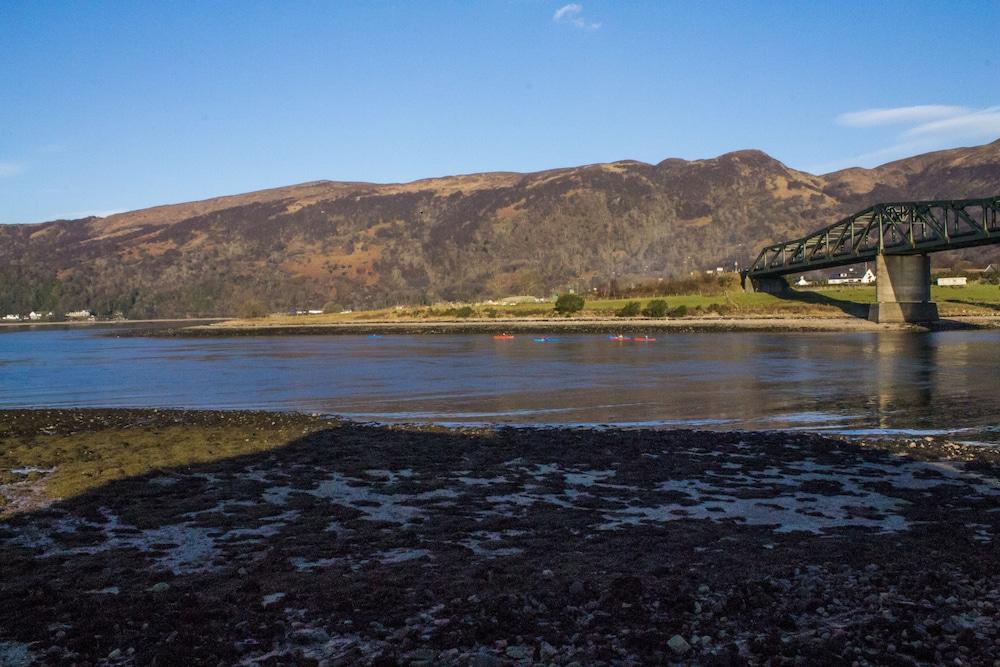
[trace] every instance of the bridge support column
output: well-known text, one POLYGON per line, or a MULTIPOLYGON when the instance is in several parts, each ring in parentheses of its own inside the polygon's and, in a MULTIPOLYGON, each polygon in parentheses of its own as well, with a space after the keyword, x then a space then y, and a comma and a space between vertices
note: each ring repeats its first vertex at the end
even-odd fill
POLYGON ((789 286, 785 278, 780 276, 776 277, 752 278, 743 275, 742 280, 744 290, 748 292, 759 292, 778 295, 785 293, 789 290, 789 286))
POLYGON ((879 254, 876 258, 876 303, 870 306, 868 320, 881 323, 920 322, 935 321, 939 319, 937 305, 930 301, 930 259, 927 254, 911 255, 887 255, 879 254))

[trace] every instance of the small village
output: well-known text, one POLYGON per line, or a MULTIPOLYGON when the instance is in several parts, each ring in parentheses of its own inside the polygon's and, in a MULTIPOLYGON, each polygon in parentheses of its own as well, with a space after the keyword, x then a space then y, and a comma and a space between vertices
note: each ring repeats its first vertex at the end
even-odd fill
POLYGON ((10 313, 3 315, 2 321, 7 322, 40 322, 63 321, 96 321, 96 315, 88 310, 84 310, 72 311, 61 314, 57 314, 53 311, 43 312, 37 312, 33 310, 26 314, 10 313))

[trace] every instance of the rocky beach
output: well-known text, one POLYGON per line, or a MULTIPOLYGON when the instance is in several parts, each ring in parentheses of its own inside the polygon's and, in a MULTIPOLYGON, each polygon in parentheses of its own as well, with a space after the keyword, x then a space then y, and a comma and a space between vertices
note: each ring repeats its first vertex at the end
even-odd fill
POLYGON ((28 410, 0 412, 0 664, 425 664, 795 664, 1000 665, 1000 553, 1000 457, 995 449, 936 437, 865 441, 776 432, 715 432, 597 429, 452 429, 362 424, 287 413, 141 410, 28 410))

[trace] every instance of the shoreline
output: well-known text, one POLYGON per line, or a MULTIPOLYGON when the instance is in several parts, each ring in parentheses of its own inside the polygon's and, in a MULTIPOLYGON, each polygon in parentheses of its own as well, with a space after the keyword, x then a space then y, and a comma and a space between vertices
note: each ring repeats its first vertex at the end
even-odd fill
POLYGON ((125 335, 173 337, 217 337, 323 335, 372 335, 493 334, 505 333, 520 334, 550 334, 679 333, 722 332, 780 332, 931 331, 993 329, 1000 328, 1000 317, 968 316, 950 318, 928 325, 906 324, 879 324, 853 317, 807 318, 785 317, 719 317, 666 319, 576 318, 523 319, 515 318, 478 321, 458 320, 412 321, 379 320, 317 324, 270 325, 265 323, 244 326, 223 324, 129 331, 125 335))
POLYGON ((128 320, 94 320, 40 321, 0 321, 0 330, 9 329, 56 328, 99 327, 119 326, 124 327, 139 325, 160 325, 183 324, 190 326, 197 326, 203 323, 223 322, 232 318, 217 318, 206 317, 202 318, 163 318, 128 320))
POLYGON ((886 440, 834 438, 809 433, 670 430, 465 428, 378 426, 295 413, 134 409, 0 410, 0 488, 7 499, 0 525, 0 650, 50 663, 260 664, 264 663, 517 665, 528 664, 764 664, 773 658, 830 664, 990 664, 1000 657, 1000 552, 1000 451, 933 437, 886 440), (27 501, 10 503, 12 488, 27 501))

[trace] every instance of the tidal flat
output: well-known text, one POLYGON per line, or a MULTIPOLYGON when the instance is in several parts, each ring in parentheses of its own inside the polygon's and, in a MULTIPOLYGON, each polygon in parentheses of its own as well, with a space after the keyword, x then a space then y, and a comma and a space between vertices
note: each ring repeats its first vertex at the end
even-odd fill
POLYGON ((54 664, 695 664, 992 664, 1000 658, 1000 450, 941 437, 862 440, 783 432, 712 432, 679 430, 385 426, 277 412, 65 409, 0 411, 0 662, 54 664))

